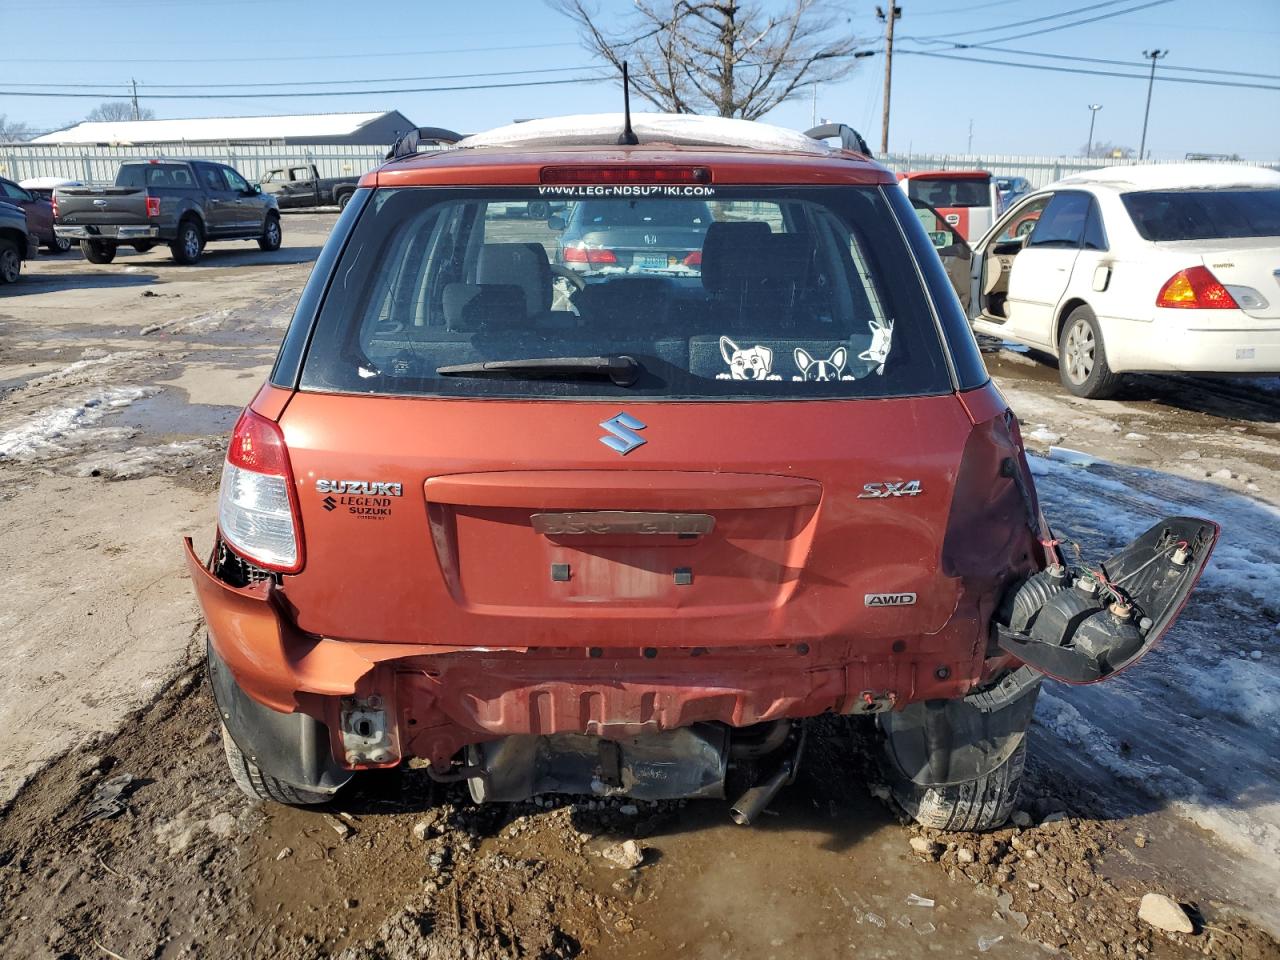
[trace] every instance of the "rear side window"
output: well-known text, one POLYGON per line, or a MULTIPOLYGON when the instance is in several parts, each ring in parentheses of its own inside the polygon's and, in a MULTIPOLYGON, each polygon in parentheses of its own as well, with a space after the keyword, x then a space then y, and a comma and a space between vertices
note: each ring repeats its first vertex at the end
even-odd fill
POLYGON ((300 386, 314 390, 427 396, 733 398, 883 397, 950 392, 952 386, 935 320, 894 214, 879 188, 727 188, 697 202, 647 194, 581 201, 541 200, 537 188, 449 189, 378 189, 362 212, 337 266, 303 365, 300 386), (446 375, 440 368, 506 361, 629 356, 640 368, 635 383, 622 387, 600 374, 446 375), (547 220, 532 219, 527 211, 550 206, 547 220))
POLYGON ((1036 222, 1027 243, 1027 247, 1040 247, 1075 248, 1082 245, 1092 200, 1090 195, 1082 192, 1066 191, 1054 195, 1036 222))
POLYGON ((991 203, 989 179, 957 178, 935 178, 920 177, 908 179, 908 196, 913 199, 919 199, 934 207, 948 208, 988 207, 991 203))
POLYGON ((134 188, 153 187, 161 188, 170 187, 192 187, 192 177, 186 164, 161 164, 130 164, 120 167, 115 185, 134 188))
POLYGON ((1280 188, 1258 189, 1151 191, 1127 193, 1121 199, 1141 237, 1149 241, 1167 241, 1267 237, 1280 237, 1280 188))

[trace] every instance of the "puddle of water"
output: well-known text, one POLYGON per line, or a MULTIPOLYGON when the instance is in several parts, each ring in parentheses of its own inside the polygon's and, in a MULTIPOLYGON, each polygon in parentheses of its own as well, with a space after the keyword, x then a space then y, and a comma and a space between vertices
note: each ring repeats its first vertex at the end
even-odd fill
POLYGON ((153 438, 195 437, 229 434, 241 411, 241 407, 229 405, 178 403, 172 391, 164 391, 156 395, 140 400, 109 418, 109 425, 134 427, 153 438))

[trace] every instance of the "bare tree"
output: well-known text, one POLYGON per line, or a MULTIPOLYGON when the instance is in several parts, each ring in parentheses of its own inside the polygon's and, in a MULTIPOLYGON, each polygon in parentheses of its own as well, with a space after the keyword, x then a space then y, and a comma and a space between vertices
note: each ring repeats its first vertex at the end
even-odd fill
POLYGON ((36 130, 27 123, 15 120, 10 120, 7 115, 0 114, 0 142, 17 142, 29 140, 36 135, 36 130))
POLYGON ((1081 146, 1078 152, 1080 156, 1085 157, 1107 159, 1128 159, 1136 156, 1136 151, 1131 147, 1115 144, 1109 141, 1094 141, 1091 152, 1088 146, 1081 146))
MULTIPOLYGON (((127 121, 135 119, 133 104, 128 101, 106 101, 94 108, 86 117, 86 121, 104 121, 108 122, 127 121)), ((155 119, 155 112, 148 108, 139 108, 137 119, 148 120, 155 119)))
POLYGON ((759 2, 732 0, 634 0, 633 13, 613 26, 614 11, 602 14, 594 0, 549 0, 552 6, 578 24, 585 48, 617 69, 627 60, 635 92, 662 110, 680 113, 702 112, 754 120, 813 85, 842 78, 853 70, 856 41, 848 30, 849 18, 833 12, 828 0, 788 0, 777 12, 767 12, 759 2))

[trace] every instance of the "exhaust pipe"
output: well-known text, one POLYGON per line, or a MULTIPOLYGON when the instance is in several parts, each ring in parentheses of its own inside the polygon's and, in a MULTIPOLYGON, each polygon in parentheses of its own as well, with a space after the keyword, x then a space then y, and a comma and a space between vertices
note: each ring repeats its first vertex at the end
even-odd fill
POLYGON ((766 779, 747 789, 730 808, 730 815, 733 822, 741 826, 751 825, 769 805, 784 786, 794 781, 798 768, 804 745, 807 731, 802 725, 790 753, 779 765, 776 771, 766 779))
POLYGON ((777 771, 767 779, 745 791, 738 800, 730 809, 730 815, 734 823, 743 826, 751 825, 769 805, 783 786, 789 782, 793 773, 793 763, 791 759, 783 762, 777 771))

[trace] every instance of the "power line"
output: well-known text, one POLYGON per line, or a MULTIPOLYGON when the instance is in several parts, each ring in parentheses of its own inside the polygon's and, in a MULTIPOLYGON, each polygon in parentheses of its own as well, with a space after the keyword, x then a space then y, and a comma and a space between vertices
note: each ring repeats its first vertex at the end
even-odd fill
POLYGON ((1109 19, 1152 7, 1169 3, 1173 0, 1151 0, 1148 2, 1123 10, 1111 12, 1092 17, 1018 34, 997 38, 991 43, 1000 43, 1045 34, 1072 27, 1096 22, 1109 19))
MULTIPOLYGON (((1147 80, 1147 76, 1141 74, 1054 66, 1046 64, 1022 63, 1003 60, 993 60, 955 54, 916 50, 898 50, 901 55, 915 55, 946 60, 1082 75, 1104 76, 1143 80, 1147 80)), ((1236 88, 1270 90, 1280 90, 1280 86, 1183 77, 1160 76, 1159 81, 1163 83, 1169 82, 1186 84, 1236 88)))
MULTIPOLYGON (((250 93, 230 95, 184 94, 142 94, 139 99, 156 100, 212 100, 281 99, 301 97, 333 97, 478 90, 557 85, 614 79, 610 76, 583 76, 563 79, 505 83, 362 90, 335 90, 268 93, 250 93)), ((0 90, 0 96, 72 98, 101 98, 103 94, 95 93, 0 90)))
MULTIPOLYGON (((1064 55, 994 46, 987 44, 974 44, 972 45, 956 45, 955 49, 975 49, 1052 59, 1120 66, 1148 68, 1145 62, 1095 58, 1073 55, 1064 55)), ((1185 66, 1167 65, 1165 69, 1196 73, 1280 80, 1280 74, 1269 74, 1185 66)))
MULTIPOLYGON (((566 41, 549 43, 407 51, 291 56, 274 56, 270 58, 273 62, 382 58, 406 56, 442 55, 446 54, 539 49, 568 46, 578 46, 577 42, 566 41)), ((243 57, 239 58, 221 57, 199 58, 195 57, 106 59, 94 56, 95 64, 128 64, 217 63, 262 62, 262 57, 243 57)), ((6 57, 6 63, 46 63, 65 64, 76 62, 62 58, 30 58, 6 57)))
POLYGON ((1102 2, 1092 4, 1087 6, 1029 19, 946 34, 933 35, 919 38, 903 38, 923 41, 947 39, 958 36, 966 36, 978 33, 997 32, 1018 27, 1052 20, 1122 3, 1131 2, 1131 0, 1102 0, 1102 2))
POLYGON ((990 0, 990 2, 938 10, 934 10, 912 15, 918 17, 951 16, 997 6, 1005 6, 1015 3, 1021 2, 1021 0, 990 0))
MULTIPOLYGON (((496 77, 569 72, 598 69, 597 65, 584 64, 568 67, 469 73, 442 75, 346 79, 333 79, 309 81, 291 81, 177 84, 153 84, 144 82, 137 84, 145 90, 250 88, 270 88, 304 86, 319 86, 337 84, 408 82, 496 77)), ((44 83, 0 81, 7 87, 39 89, 110 89, 114 85, 98 83, 44 83)), ((130 85, 123 82, 120 87, 127 90, 130 85)))

